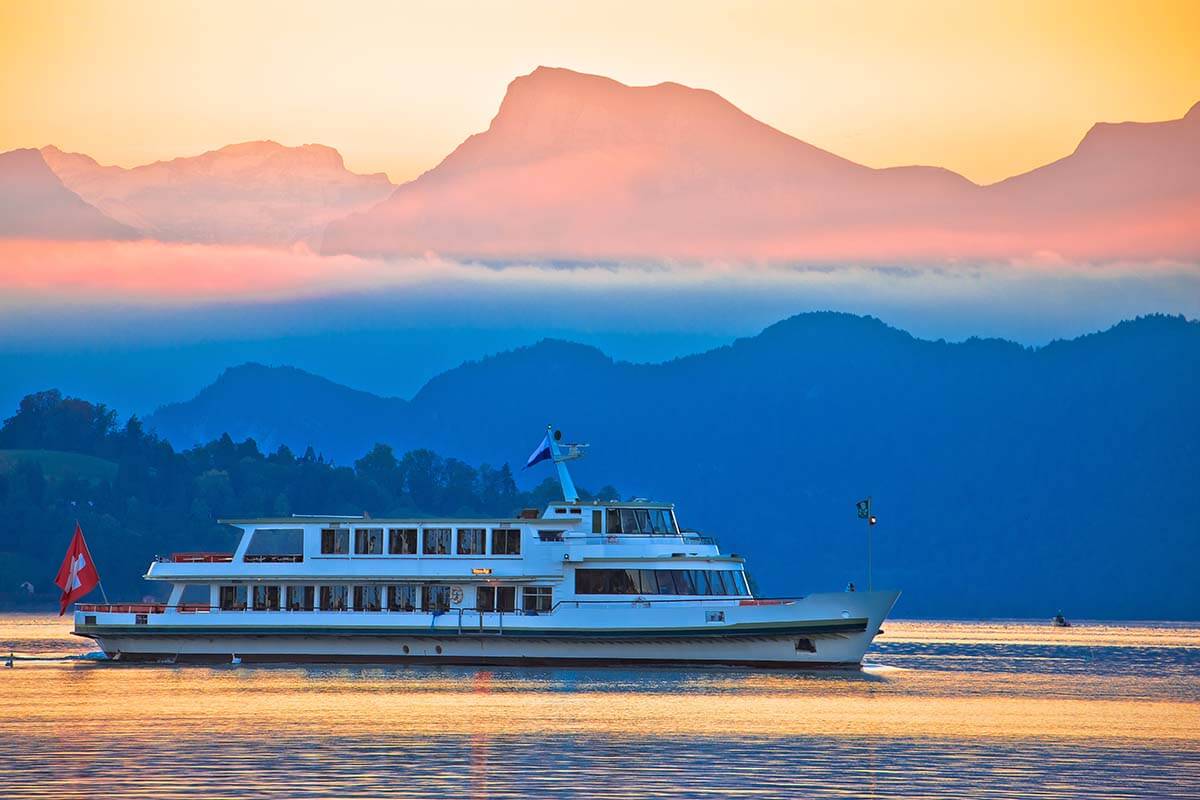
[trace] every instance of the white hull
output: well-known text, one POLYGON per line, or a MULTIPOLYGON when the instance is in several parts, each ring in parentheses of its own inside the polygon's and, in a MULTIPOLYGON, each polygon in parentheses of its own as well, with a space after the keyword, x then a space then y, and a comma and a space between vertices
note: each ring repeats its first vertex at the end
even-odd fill
POLYGON ((143 615, 115 612, 76 615, 76 632, 96 640, 103 650, 117 660, 144 660, 230 662, 235 656, 244 662, 417 662, 483 664, 591 663, 596 664, 720 664, 793 668, 858 665, 898 595, 894 592, 822 593, 783 603, 720 601, 670 604, 619 602, 597 605, 563 605, 549 615, 388 613, 384 612, 253 612, 173 613, 143 615))

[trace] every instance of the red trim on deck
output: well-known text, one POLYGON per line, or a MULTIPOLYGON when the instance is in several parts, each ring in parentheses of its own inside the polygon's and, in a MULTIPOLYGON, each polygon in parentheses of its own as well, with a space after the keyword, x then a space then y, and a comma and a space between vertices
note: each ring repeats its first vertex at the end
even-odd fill
POLYGON ((171 561, 175 563, 228 563, 233 561, 233 553, 217 552, 208 552, 198 551, 196 552, 179 552, 171 554, 171 561))

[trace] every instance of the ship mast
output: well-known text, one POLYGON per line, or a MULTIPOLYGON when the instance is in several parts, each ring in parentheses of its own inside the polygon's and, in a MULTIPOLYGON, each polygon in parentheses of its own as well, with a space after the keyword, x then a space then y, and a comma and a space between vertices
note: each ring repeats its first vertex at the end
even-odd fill
POLYGON ((560 443, 562 436, 561 431, 553 429, 553 425, 548 425, 547 430, 552 459, 556 467, 563 495, 564 502, 574 502, 579 499, 577 491, 566 464, 567 461, 578 459, 582 457, 587 444, 573 443, 560 443))

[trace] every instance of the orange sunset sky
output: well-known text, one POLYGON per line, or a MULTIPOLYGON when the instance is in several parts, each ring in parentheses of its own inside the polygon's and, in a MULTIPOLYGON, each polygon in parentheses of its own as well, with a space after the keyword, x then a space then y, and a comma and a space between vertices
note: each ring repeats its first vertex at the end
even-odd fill
POLYGON ((338 148, 356 172, 384 171, 398 183, 432 167, 469 134, 485 129, 511 79, 542 63, 602 74, 632 85, 672 81, 715 90, 752 115, 795 136, 870 166, 922 163, 949 167, 978 182, 991 182, 1067 155, 1094 121, 1151 121, 1181 117, 1200 95, 1200 2, 695 2, 338 2, 1 2, 0 7, 0 150, 53 144, 125 166, 213 149, 232 142, 268 138, 292 145, 316 141, 338 148))

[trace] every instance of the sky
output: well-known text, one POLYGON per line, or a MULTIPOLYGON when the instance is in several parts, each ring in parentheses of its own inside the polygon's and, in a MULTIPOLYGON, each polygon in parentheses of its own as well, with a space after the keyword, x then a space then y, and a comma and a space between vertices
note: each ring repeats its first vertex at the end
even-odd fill
MULTIPOLYGON (((993 182, 1068 155, 1096 121, 1179 119, 1200 97, 1200 2, 1187 2, 652 2, 308 2, 139 2, 0 2, 0 151, 51 144, 127 167, 255 139, 337 147, 351 169, 406 181, 433 167, 471 134, 487 129, 510 81, 540 65, 561 66, 641 86, 670 81, 713 90, 752 116, 795 137, 872 167, 924 164, 948 167, 979 183, 993 182)), ((718 263, 683 266, 597 264, 565 270, 516 262, 502 269, 436 257, 384 260, 314 254, 307 244, 286 248, 157 242, 46 242, 0 239, 0 417, 23 393, 55 386, 141 413, 192 394, 228 366, 248 360, 295 365, 380 394, 410 396, 430 377, 465 360, 552 336, 594 344, 619 359, 652 362, 720 345, 796 313, 829 309, 873 315, 923 338, 1005 337, 1031 346, 1096 331, 1142 313, 1200 314, 1200 271, 1194 263, 1070 264, 1041 255, 1005 264, 942 264, 920 269, 857 266, 763 269, 718 263)))
POLYGON ((986 184, 1065 156, 1095 121, 1153 121, 1181 117, 1200 95, 1200 2, 1176 2, 735 2, 584 0, 562 2, 236 2, 19 2, 4 0, 0 13, 0 151, 53 144, 125 167, 205 151, 238 141, 273 139, 289 145, 317 142, 338 148, 356 172, 384 172, 400 183, 434 166, 469 134, 486 129, 511 79, 544 64, 609 76, 633 86, 671 81, 714 90, 756 118, 818 146, 873 167, 919 163, 943 166, 986 184))

